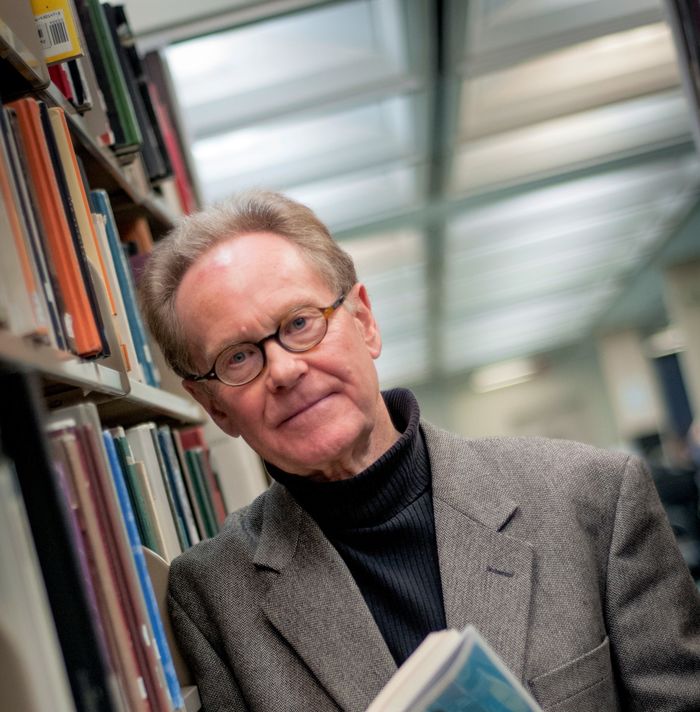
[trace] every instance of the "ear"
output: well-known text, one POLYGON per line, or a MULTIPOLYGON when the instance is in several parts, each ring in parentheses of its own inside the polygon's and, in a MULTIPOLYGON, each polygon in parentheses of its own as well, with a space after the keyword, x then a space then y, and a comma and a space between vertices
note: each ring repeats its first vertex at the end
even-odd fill
POLYGON ((220 429, 232 437, 239 437, 240 433, 232 426, 231 420, 212 394, 211 389, 207 382, 197 382, 183 379, 181 382, 183 387, 205 410, 220 429))
POLYGON ((382 344, 380 332, 372 311, 370 299, 365 286, 360 283, 357 286, 357 295, 353 302, 354 311, 352 313, 353 317, 373 359, 378 358, 381 352, 382 344))

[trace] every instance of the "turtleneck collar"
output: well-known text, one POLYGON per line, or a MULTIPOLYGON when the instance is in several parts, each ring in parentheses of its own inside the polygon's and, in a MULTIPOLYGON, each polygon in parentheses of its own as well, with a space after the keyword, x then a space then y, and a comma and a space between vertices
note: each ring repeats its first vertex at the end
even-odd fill
POLYGON ((352 478, 329 482, 317 482, 301 476, 287 473, 268 463, 266 467, 271 477, 286 487, 303 508, 317 521, 322 528, 336 530, 372 526, 389 520, 421 495, 430 485, 430 474, 426 447, 419 429, 420 410, 414 395, 408 389, 395 389, 381 393, 394 425, 401 434, 395 444, 370 466, 352 478))

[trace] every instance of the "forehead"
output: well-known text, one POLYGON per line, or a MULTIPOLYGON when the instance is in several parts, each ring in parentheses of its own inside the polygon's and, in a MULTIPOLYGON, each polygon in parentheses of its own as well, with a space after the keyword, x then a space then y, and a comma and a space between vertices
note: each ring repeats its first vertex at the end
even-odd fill
POLYGON ((210 283, 224 283, 247 291, 252 295, 260 289, 270 288, 277 284, 293 287, 296 282, 304 282, 311 277, 315 280, 323 280, 316 268, 295 244, 286 238, 272 233, 252 233, 237 236, 219 243, 199 257, 184 275, 178 292, 186 292, 190 297, 205 292, 210 283))
POLYGON ((266 330, 292 306, 309 303, 326 307, 326 300, 335 298, 319 273, 304 256, 298 247, 284 237, 269 233, 255 233, 235 237, 220 243, 200 257, 187 271, 178 288, 175 301, 176 311, 189 341, 200 346, 206 355, 234 339, 261 338, 266 330))

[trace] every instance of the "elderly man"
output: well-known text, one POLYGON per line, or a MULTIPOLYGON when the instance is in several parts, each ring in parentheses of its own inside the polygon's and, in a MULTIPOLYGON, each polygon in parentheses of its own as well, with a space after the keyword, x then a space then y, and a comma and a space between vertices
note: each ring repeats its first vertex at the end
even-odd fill
POLYGON ((157 246, 141 285, 147 323, 185 386, 226 434, 243 437, 265 462, 274 484, 248 507, 229 516, 221 533, 176 558, 170 570, 169 605, 176 636, 199 684, 204 711, 362 711, 430 630, 474 624, 547 711, 700 711, 700 601, 647 473, 639 460, 578 444, 536 439, 462 439, 421 421, 415 397, 403 388, 380 394, 374 362, 382 346, 366 288, 358 283, 353 264, 310 210, 278 194, 252 192, 189 218, 157 246))

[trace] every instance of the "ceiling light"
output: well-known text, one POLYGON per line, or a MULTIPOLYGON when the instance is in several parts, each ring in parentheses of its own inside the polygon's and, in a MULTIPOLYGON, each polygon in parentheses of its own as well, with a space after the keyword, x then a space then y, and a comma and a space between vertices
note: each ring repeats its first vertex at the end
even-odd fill
POLYGON ((683 335, 680 330, 674 327, 668 327, 651 335, 646 341, 646 351, 651 358, 659 358, 680 352, 684 350, 685 346, 683 335))
POLYGON ((534 360, 529 359, 514 359, 476 369, 470 376, 470 384, 473 390, 478 393, 483 393, 526 382, 532 379, 539 370, 534 360))

